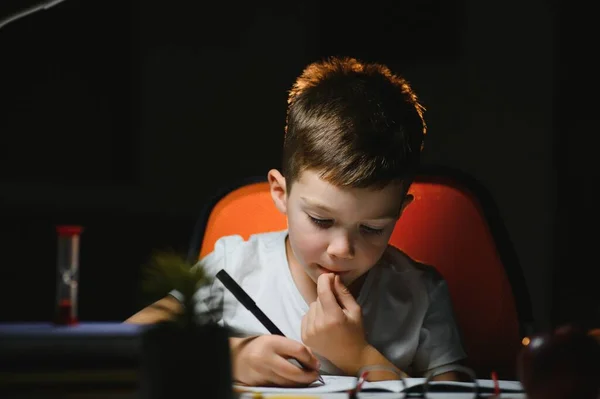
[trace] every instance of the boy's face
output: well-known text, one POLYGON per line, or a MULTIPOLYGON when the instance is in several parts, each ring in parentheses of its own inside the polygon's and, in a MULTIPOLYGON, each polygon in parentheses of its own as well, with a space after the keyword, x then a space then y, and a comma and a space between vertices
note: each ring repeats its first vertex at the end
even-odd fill
POLYGON ((370 189, 339 188, 320 178, 316 172, 309 170, 302 173, 294 183, 290 193, 285 191, 285 180, 278 171, 270 171, 269 176, 273 197, 279 210, 286 214, 288 222, 289 244, 293 256, 288 255, 291 267, 301 267, 315 284, 320 274, 333 272, 340 275, 343 283, 348 286, 375 265, 382 255, 387 246, 391 234, 404 206, 411 201, 405 201, 406 189, 399 183, 393 183, 380 190, 370 189), (279 184, 281 189, 273 188, 279 184))

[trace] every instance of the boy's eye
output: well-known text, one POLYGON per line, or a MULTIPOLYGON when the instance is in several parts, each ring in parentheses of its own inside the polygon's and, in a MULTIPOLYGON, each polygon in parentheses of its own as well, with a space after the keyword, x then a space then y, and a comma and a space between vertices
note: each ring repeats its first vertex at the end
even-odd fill
POLYGON ((384 229, 376 228, 374 228, 367 226, 362 225, 361 228, 365 233, 369 234, 380 235, 383 233, 384 229))
POLYGON ((312 223, 321 228, 327 228, 331 226, 332 224, 332 220, 326 219, 320 219, 307 215, 312 223))
MULTIPOLYGON (((323 229, 331 227, 333 224, 333 220, 329 219, 322 219, 316 218, 307 214, 308 217, 311 222, 318 227, 323 229)), ((366 234, 375 235, 379 235, 383 234, 384 230, 383 228, 375 228, 363 225, 359 228, 366 234)))

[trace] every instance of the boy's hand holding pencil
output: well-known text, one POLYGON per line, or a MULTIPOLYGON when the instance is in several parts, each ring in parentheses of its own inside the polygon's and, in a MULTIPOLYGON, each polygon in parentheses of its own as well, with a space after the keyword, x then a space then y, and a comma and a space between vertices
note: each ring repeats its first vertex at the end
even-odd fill
POLYGON ((323 380, 319 373, 320 363, 311 350, 301 343, 287 338, 283 333, 256 304, 253 300, 225 270, 221 270, 215 275, 245 308, 254 315, 272 335, 243 338, 230 338, 230 345, 233 362, 233 377, 237 382, 253 386, 267 386, 272 385, 286 387, 306 386, 318 380, 323 384, 323 380))
POLYGON ((230 338, 233 363, 233 376, 236 381, 251 386, 270 386, 293 387, 306 386, 316 381, 319 377, 318 371, 320 366, 319 361, 310 350, 300 342, 278 335, 263 335, 249 338, 230 338), (306 368, 301 368, 291 363, 290 358, 295 359, 306 368))

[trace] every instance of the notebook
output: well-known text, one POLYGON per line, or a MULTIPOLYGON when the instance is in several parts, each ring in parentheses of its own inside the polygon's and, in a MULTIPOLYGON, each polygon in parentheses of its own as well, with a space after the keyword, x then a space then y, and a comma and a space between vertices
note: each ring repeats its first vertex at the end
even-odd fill
MULTIPOLYGON (((263 387, 253 387, 235 384, 234 389, 239 392, 278 393, 301 394, 344 392, 355 389, 358 379, 350 376, 323 375, 324 384, 316 382, 307 387, 301 388, 263 387)), ((402 392, 411 393, 416 393, 423 392, 425 380, 425 378, 406 378, 403 383, 401 380, 391 380, 370 382, 366 381, 362 384, 361 392, 391 392, 398 393, 402 392)), ((444 381, 435 381, 429 383, 428 392, 473 392, 474 387, 474 383, 466 382, 444 381)), ((522 385, 517 381, 503 380, 499 380, 498 384, 501 392, 506 393, 524 393, 522 385)), ((478 379, 479 393, 494 393, 495 389, 494 380, 478 379)))

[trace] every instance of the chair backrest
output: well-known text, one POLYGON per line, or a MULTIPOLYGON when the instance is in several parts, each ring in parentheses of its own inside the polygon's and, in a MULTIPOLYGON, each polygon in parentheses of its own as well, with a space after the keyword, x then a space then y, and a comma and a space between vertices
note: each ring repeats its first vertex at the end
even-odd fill
MULTIPOLYGON (((479 378, 489 378, 490 371, 496 371, 501 378, 516 378, 515 368, 517 354, 521 347, 521 339, 531 332, 532 318, 528 293, 518 261, 493 201, 480 184, 464 175, 437 171, 419 174, 409 191, 416 197, 399 220, 389 242, 404 251, 414 259, 436 267, 447 281, 457 320, 463 334, 463 339, 469 358, 467 365, 475 370, 479 378)), ((196 260, 212 251, 215 241, 222 236, 238 234, 246 239, 253 233, 286 229, 286 218, 275 209, 266 179, 255 178, 242 182, 219 193, 207 206, 196 227, 190 248, 190 258, 196 260)))
POLYGON ((522 346, 522 338, 532 333, 533 326, 529 294, 516 254, 491 196, 479 183, 464 174, 436 172, 420 176, 410 190, 415 199, 399 219, 389 242, 410 255, 413 259, 436 267, 447 281, 457 321, 463 334, 463 339, 469 358, 467 365, 475 370, 480 378, 489 378, 493 370, 505 378, 516 378, 516 363, 518 353, 522 346))
POLYGON ((271 197, 268 182, 263 178, 251 178, 242 181, 230 187, 226 188, 215 196, 207 205, 196 226, 190 247, 189 260, 195 261, 203 257, 212 251, 215 243, 219 238, 230 235, 239 235, 247 240, 251 235, 259 232, 276 231, 285 229, 287 225, 286 218, 276 208, 271 197))

